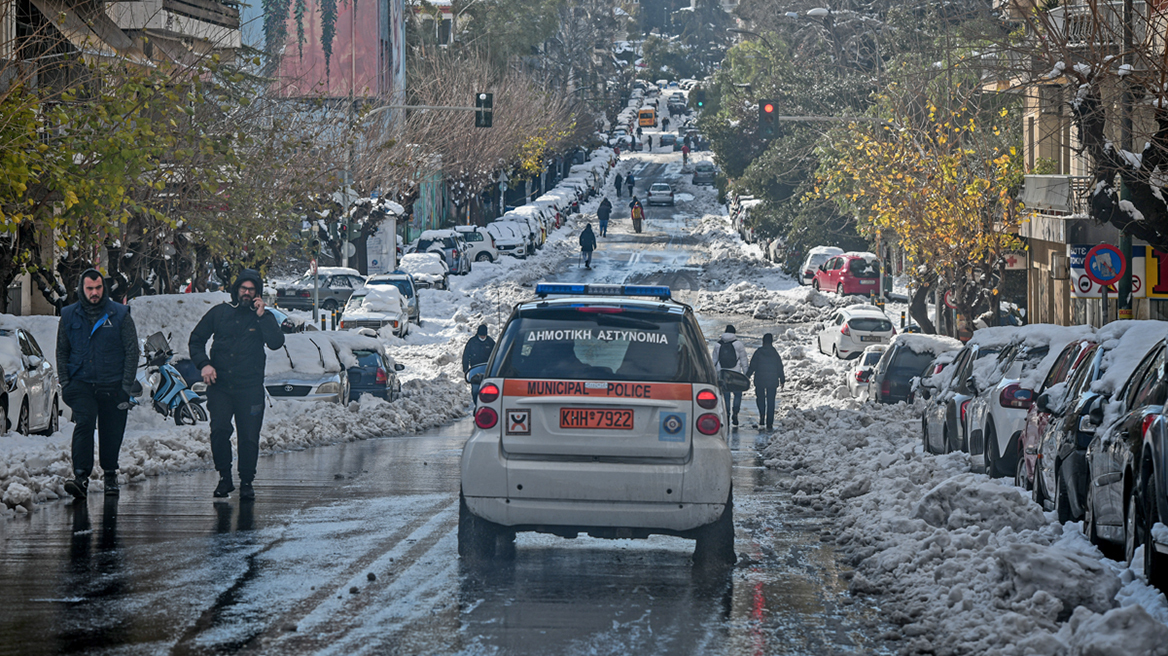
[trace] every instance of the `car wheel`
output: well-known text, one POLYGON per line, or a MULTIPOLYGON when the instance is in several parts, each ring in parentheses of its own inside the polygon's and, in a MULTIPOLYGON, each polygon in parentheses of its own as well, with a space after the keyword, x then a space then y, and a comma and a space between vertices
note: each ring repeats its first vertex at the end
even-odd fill
POLYGON ((839 359, 838 345, 833 345, 832 352, 832 356, 837 359, 839 359))
POLYGON ((991 423, 984 432, 985 436, 983 443, 983 457, 985 464, 985 473, 992 478, 999 478, 1004 477, 998 471, 999 464, 998 443, 997 445, 996 431, 991 423))
POLYGON ((1085 509, 1085 530, 1088 540, 1102 550, 1111 548, 1111 545, 1101 538, 1099 534, 1096 519, 1096 514, 1094 510, 1095 501, 1094 486, 1088 485, 1086 506, 1085 509))
POLYGON ((836 292, 838 296, 843 296, 844 294, 842 283, 838 283, 836 288, 836 292))
POLYGON ((7 399, 0 399, 0 435, 6 434, 8 431, 7 406, 7 399))
POLYGON ((942 434, 943 441, 942 445, 943 453, 948 454, 954 451, 951 444, 950 435, 948 424, 943 427, 943 436, 942 434))
POLYGON ((502 527, 472 514, 466 504, 463 496, 460 491, 459 519, 457 539, 459 557, 475 563, 492 559, 495 554, 496 542, 502 527))
POLYGON ((338 306, 337 300, 333 299, 327 299, 321 304, 321 308, 326 311, 331 312, 336 310, 338 306))
POLYGON ((923 446, 923 452, 928 454, 932 453, 929 442, 928 431, 928 426, 926 417, 922 415, 921 423, 923 446))
POLYGON ((1072 520, 1069 503, 1068 493, 1065 480, 1059 472, 1059 467, 1056 466, 1055 473, 1055 494, 1054 503, 1058 521, 1060 525, 1072 520))
POLYGON ((694 566, 700 568, 733 565, 737 560, 734 548, 733 501, 733 492, 731 488, 722 515, 715 521, 696 530, 696 541, 693 557, 694 566))
POLYGON ((1134 559, 1136 551, 1140 545, 1140 534, 1139 530, 1140 526, 1139 511, 1136 495, 1133 490, 1129 495, 1126 506, 1127 511, 1125 515, 1125 529, 1124 556, 1127 564, 1131 565, 1134 559))
POLYGON ((59 402, 57 398, 54 398, 51 406, 49 423, 41 434, 47 436, 51 436, 59 430, 59 402))
POLYGON ((29 411, 27 397, 21 407, 18 417, 18 421, 16 429, 17 433, 24 435, 29 435, 29 411))
POLYGON ((1159 515, 1156 505, 1158 499, 1154 476, 1149 475, 1144 495, 1143 514, 1141 541, 1144 545, 1144 558, 1143 562, 1145 577, 1149 584, 1161 590, 1168 589, 1168 564, 1164 555, 1157 552, 1151 535, 1151 529, 1159 515))
POLYGON ((491 262, 494 260, 488 252, 482 252, 476 256, 475 261, 478 262, 491 262))
POLYGON ((813 278, 811 285, 816 292, 820 291, 820 286, 819 282, 817 278, 813 278))
MULTIPOLYGON (((1025 459, 1020 458, 1017 463, 1015 470, 1014 481, 1015 486, 1027 491, 1033 491, 1033 485, 1027 478, 1026 474, 1025 459)), ((1037 480, 1037 475, 1035 478, 1035 483, 1037 480)))

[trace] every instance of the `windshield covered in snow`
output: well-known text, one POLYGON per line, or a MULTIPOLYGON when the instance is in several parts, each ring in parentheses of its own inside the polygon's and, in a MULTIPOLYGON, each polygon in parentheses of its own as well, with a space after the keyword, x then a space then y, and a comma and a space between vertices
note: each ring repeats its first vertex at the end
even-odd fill
POLYGON ((500 342, 490 375, 511 378, 620 380, 666 382, 713 382, 714 378, 701 334, 682 315, 624 308, 605 308, 598 313, 593 306, 526 309, 507 326, 500 342))

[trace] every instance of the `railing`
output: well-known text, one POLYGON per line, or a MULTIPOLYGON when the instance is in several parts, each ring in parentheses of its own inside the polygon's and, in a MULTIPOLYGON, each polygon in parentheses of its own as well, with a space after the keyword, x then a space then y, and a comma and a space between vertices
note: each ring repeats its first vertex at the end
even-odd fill
MULTIPOLYGON (((1124 39, 1123 2, 1097 2, 1089 3, 1079 0, 1067 5, 1060 6, 1049 10, 1050 20, 1056 34, 1063 37, 1068 45, 1112 46, 1121 47, 1124 39)), ((1132 20, 1133 44, 1144 44, 1148 34, 1147 9, 1146 1, 1133 1, 1132 20)))

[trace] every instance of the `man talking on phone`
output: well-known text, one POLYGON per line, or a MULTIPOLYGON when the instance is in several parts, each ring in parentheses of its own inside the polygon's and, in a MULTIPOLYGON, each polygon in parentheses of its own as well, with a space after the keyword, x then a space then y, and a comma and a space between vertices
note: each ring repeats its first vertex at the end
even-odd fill
POLYGON ((232 476, 232 448, 230 440, 234 427, 238 440, 238 469, 240 481, 240 500, 255 499, 253 481, 255 476, 265 401, 264 379, 266 359, 265 346, 274 351, 284 345, 284 336, 273 314, 266 311, 261 295, 262 281, 258 272, 247 268, 240 273, 231 289, 232 300, 212 307, 196 326, 189 339, 190 358, 201 371, 202 379, 207 385, 207 405, 210 415, 210 442, 214 464, 220 475, 220 480, 213 493, 214 497, 226 497, 235 489, 232 476), (209 358, 206 351, 206 342, 214 337, 209 358))

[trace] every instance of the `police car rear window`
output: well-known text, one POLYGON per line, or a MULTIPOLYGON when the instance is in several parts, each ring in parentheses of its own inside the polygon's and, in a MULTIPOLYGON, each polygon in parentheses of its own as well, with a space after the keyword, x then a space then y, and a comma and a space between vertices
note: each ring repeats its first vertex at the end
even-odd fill
POLYGON ((611 308, 581 307, 524 310, 509 323, 501 338, 490 376, 512 378, 671 382, 709 382, 713 377, 708 364, 703 361, 705 355, 700 334, 681 314, 611 308))

